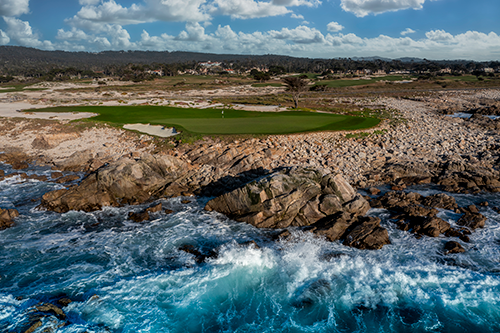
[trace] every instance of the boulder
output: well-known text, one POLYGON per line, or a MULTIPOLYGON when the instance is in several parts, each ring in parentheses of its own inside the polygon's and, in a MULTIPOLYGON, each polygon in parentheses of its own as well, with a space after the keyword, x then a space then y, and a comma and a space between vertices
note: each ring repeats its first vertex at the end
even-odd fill
POLYGON ((4 209, 0 208, 0 230, 3 230, 10 227, 14 224, 13 219, 19 216, 18 210, 14 209, 4 209))
POLYGON ((258 181, 253 182, 209 201, 205 207, 206 211, 218 211, 237 221, 249 223, 259 228, 285 228, 289 226, 305 226, 310 225, 326 216, 342 211, 363 215, 370 209, 368 202, 361 196, 357 194, 351 186, 339 175, 329 174, 323 170, 294 167, 274 173, 258 181))
POLYGON ((62 177, 61 177, 56 180, 55 182, 61 184, 71 182, 79 179, 80 177, 76 175, 67 175, 62 177))
POLYGON ((464 214, 457 222, 458 225, 464 226, 474 230, 478 228, 483 228, 487 219, 485 216, 480 213, 476 206, 472 205, 460 208, 460 212, 464 214))
POLYGON ((320 236, 324 236, 330 241, 342 240, 344 245, 361 249, 369 249, 371 250, 380 249, 385 245, 390 244, 388 233, 386 229, 380 226, 381 219, 374 217, 366 217, 346 212, 340 212, 324 218, 311 225, 308 231, 320 236))
POLYGON ((465 250, 460 243, 459 243, 455 241, 449 241, 444 245, 445 253, 446 254, 461 253, 465 252, 465 250))
POLYGON ((123 204, 137 204, 144 203, 152 197, 159 194, 170 183, 179 177, 188 169, 187 164, 174 157, 167 155, 153 155, 143 154, 139 160, 124 157, 96 171, 81 181, 79 185, 66 189, 58 190, 46 193, 42 198, 42 206, 56 212, 65 212, 72 210, 94 211, 100 209, 104 206, 119 206, 123 204))
POLYGON ((130 220, 131 220, 138 223, 143 222, 149 220, 149 213, 146 211, 143 211, 139 212, 129 212, 128 216, 130 220))
POLYGON ((0 154, 0 161, 2 161, 6 163, 11 165, 13 169, 18 170, 25 169, 29 167, 29 163, 31 163, 33 159, 24 153, 16 150, 14 151, 7 152, 0 154))

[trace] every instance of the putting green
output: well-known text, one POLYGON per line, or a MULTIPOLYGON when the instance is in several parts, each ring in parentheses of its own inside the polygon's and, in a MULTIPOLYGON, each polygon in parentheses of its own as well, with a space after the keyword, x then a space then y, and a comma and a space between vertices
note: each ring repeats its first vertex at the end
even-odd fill
POLYGON ((153 125, 173 126, 182 131, 200 134, 281 134, 328 130, 352 130, 373 127, 379 123, 379 119, 366 117, 358 117, 312 112, 295 111, 277 112, 256 112, 237 110, 233 110, 181 108, 158 106, 86 106, 82 107, 63 107, 46 109, 42 111, 59 112, 92 112, 100 114, 87 120, 115 123, 119 125, 138 123, 149 123, 153 125))

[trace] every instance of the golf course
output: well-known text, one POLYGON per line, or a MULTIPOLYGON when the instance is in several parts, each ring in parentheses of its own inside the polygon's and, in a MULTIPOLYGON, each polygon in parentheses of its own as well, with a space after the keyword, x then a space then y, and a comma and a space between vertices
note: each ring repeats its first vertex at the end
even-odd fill
POLYGON ((228 109, 203 109, 140 105, 142 106, 79 106, 50 108, 42 110, 49 112, 86 112, 97 113, 96 117, 90 118, 84 121, 93 121, 111 123, 119 125, 138 123, 166 126, 170 127, 174 126, 177 130, 191 133, 202 134, 230 135, 237 134, 283 134, 318 131, 332 131, 366 129, 377 125, 381 121, 376 118, 350 116, 316 112, 296 111, 274 112, 258 112, 228 109))

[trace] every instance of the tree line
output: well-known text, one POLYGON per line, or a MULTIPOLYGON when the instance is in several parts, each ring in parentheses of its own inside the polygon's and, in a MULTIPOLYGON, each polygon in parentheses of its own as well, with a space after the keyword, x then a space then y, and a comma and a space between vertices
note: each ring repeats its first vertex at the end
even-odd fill
POLYGON ((476 76, 484 72, 484 68, 492 68, 496 71, 500 71, 500 61, 479 62, 463 60, 446 60, 436 61, 424 59, 398 59, 394 60, 377 58, 369 59, 345 58, 321 59, 302 58, 274 55, 227 55, 186 52, 120 51, 107 51, 98 53, 82 52, 48 51, 15 46, 0 46, 0 82, 7 82, 16 76, 53 81, 78 77, 85 78, 94 78, 110 76, 135 81, 149 80, 157 77, 150 71, 161 70, 163 75, 170 76, 176 75, 180 72, 199 69, 199 63, 203 61, 216 61, 224 64, 222 69, 210 70, 212 74, 225 74, 224 69, 232 69, 236 72, 243 72, 255 69, 250 75, 259 80, 267 80, 269 75, 276 75, 286 73, 314 73, 326 75, 334 73, 350 73, 358 71, 369 71, 373 72, 382 71, 388 73, 392 71, 405 71, 413 73, 438 73, 443 69, 449 69, 451 74, 475 73, 476 76))

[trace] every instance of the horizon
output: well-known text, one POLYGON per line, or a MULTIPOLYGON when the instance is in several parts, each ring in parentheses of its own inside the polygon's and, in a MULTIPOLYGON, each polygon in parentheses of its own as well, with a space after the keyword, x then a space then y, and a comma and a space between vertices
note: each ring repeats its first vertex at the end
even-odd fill
MULTIPOLYGON (((155 51, 149 50, 113 50, 91 51, 69 51, 60 49, 48 50, 32 47, 27 47, 15 45, 0 45, 0 47, 16 47, 36 50, 46 52, 60 52, 73 53, 102 54, 109 52, 127 53, 130 52, 154 52, 161 53, 165 52, 172 53, 190 53, 203 55, 226 56, 237 56, 262 57, 266 56, 287 57, 298 59, 325 60, 336 59, 349 59, 355 61, 371 61, 375 60, 390 61, 394 61, 396 60, 406 62, 410 62, 415 60, 419 61, 442 62, 471 62, 486 63, 500 61, 495 59, 482 60, 464 59, 433 59, 410 57, 409 56, 396 58, 389 58, 378 56, 370 56, 360 57, 356 56, 336 57, 327 58, 317 57, 309 57, 293 56, 281 54, 247 54, 225 53, 218 53, 202 52, 179 50, 159 50, 155 51)), ((210 59, 206 59, 205 61, 210 61, 210 59)))
POLYGON ((389 59, 410 58, 471 60, 476 61, 500 61, 500 27, 497 22, 496 13, 500 12, 500 3, 483 0, 473 2, 462 0, 272 0, 265 1, 241 0, 83 0, 68 2, 53 0, 41 2, 26 0, 4 0, 0 5, 0 45, 30 47, 46 51, 55 50, 70 52, 136 51, 181 52, 245 55, 275 55, 316 59, 381 57, 389 59))

